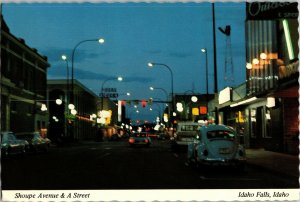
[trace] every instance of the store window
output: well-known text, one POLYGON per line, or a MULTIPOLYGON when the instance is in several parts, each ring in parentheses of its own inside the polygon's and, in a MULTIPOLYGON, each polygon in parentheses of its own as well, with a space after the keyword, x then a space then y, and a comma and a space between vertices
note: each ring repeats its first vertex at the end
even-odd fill
POLYGON ((271 122, 271 114, 270 109, 266 108, 265 115, 265 128, 264 137, 266 138, 270 138, 272 137, 272 133, 271 128, 272 127, 271 122))
POLYGON ((251 126, 250 130, 251 136, 252 138, 256 138, 256 124, 257 126, 256 119, 256 109, 254 108, 252 109, 250 109, 250 120, 251 126))

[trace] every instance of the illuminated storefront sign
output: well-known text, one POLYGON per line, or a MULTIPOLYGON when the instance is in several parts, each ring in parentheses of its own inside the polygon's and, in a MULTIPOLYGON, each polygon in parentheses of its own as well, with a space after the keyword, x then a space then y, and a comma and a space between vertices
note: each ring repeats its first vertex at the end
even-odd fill
POLYGON ((201 116, 202 115, 207 114, 207 107, 205 106, 201 106, 199 107, 200 111, 201 116))
POLYGON ((254 2, 252 3, 248 3, 246 4, 247 12, 247 19, 250 20, 268 20, 266 19, 272 20, 286 18, 298 18, 298 8, 297 10, 298 3, 296 2, 254 2))
POLYGON ((219 97, 219 104, 223 104, 229 101, 231 101, 231 89, 232 88, 228 87, 226 88, 221 91, 220 90, 219 97))

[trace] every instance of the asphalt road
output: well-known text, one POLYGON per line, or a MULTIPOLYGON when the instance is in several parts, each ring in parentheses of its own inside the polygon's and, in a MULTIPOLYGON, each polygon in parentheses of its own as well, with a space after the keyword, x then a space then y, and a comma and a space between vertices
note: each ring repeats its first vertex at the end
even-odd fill
POLYGON ((152 145, 148 148, 139 147, 135 148, 129 147, 126 141, 112 142, 95 142, 91 141, 80 144, 70 145, 60 147, 52 146, 48 153, 30 154, 23 156, 14 156, 8 159, 2 159, 2 190, 41 190, 82 189, 112 190, 127 189, 249 189, 272 188, 299 188, 298 179, 289 178, 263 170, 248 165, 244 173, 239 173, 235 169, 222 167, 210 168, 206 170, 200 170, 186 164, 186 156, 185 152, 173 153, 170 148, 169 141, 154 141, 152 145))

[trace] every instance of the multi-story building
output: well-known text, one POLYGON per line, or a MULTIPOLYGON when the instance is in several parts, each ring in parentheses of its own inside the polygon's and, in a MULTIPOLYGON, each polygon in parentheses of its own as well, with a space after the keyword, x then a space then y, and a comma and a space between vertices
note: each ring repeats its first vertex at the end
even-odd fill
POLYGON ((299 132, 299 117, 298 109, 299 105, 298 101, 299 97, 298 91, 299 87, 298 81, 299 73, 299 61, 298 56, 299 52, 298 41, 299 37, 298 28, 298 3, 282 2, 268 2, 264 3, 247 3, 246 40, 246 58, 248 66, 247 73, 247 95, 259 98, 266 98, 261 102, 255 102, 247 107, 249 119, 249 135, 250 145, 262 147, 276 151, 281 151, 289 153, 298 153, 299 142, 298 138, 299 132))
POLYGON ((246 9, 247 17, 245 26, 246 38, 246 64, 247 72, 244 92, 241 97, 237 100, 230 99, 226 106, 222 111, 224 111, 224 124, 238 125, 235 122, 239 121, 243 125, 241 130, 244 144, 248 147, 259 147, 274 151, 298 154, 299 141, 298 137, 299 133, 299 114, 298 110, 299 106, 299 96, 298 92, 299 88, 298 80, 299 74, 299 61, 298 56, 299 52, 298 41, 299 37, 298 28, 298 12, 297 7, 298 3, 284 2, 255 2, 251 3, 246 3, 246 9))
POLYGON ((46 84, 47 76, 47 69, 50 65, 47 60, 47 57, 40 55, 35 48, 31 48, 26 44, 24 39, 18 38, 12 34, 4 20, 1 14, 1 94, 1 131, 9 130, 15 132, 27 132, 39 130, 41 131, 43 135, 46 135, 48 122, 47 105, 46 107, 47 97, 47 88, 46 84))

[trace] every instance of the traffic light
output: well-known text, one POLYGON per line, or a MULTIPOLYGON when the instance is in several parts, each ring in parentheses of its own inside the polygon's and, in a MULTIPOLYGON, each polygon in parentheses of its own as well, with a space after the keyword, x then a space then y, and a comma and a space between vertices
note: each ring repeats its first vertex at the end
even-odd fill
POLYGON ((142 107, 145 108, 147 104, 147 101, 146 100, 142 100, 141 103, 142 107))
POLYGON ((125 100, 121 100, 121 105, 124 106, 125 106, 126 102, 125 100))

